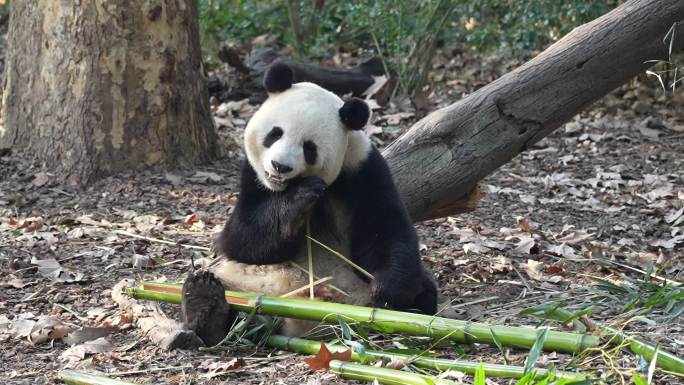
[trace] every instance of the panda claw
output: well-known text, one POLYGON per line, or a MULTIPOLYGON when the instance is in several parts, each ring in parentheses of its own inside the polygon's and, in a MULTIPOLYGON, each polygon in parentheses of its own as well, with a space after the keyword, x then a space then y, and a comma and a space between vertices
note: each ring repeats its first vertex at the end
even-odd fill
POLYGON ((181 310, 183 324, 185 328, 197 334, 208 347, 218 344, 226 335, 236 316, 236 313, 225 300, 225 289, 219 280, 209 271, 200 271, 196 273, 190 273, 183 284, 181 310))
POLYGON ((309 211, 323 195, 327 186, 325 182, 321 178, 314 176, 309 176, 300 179, 298 183, 294 187, 293 200, 301 206, 301 211, 309 211))

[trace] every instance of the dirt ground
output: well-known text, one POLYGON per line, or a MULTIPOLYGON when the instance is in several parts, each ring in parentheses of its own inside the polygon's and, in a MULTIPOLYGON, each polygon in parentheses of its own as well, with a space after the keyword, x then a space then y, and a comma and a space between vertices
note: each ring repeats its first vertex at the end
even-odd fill
MULTIPOLYGON (((684 94, 662 92, 655 81, 635 81, 614 92, 484 180, 481 185, 488 192, 474 212, 417 224, 424 261, 433 271, 446 301, 443 316, 498 324, 533 326, 545 324, 559 330, 576 331, 577 325, 548 322, 519 313, 534 306, 555 303, 574 313, 592 307, 587 319, 617 326, 676 355, 684 356, 684 336, 682 288, 668 301, 656 295, 661 283, 657 278, 645 279, 644 271, 652 268, 659 277, 684 282, 684 268, 684 94)), ((82 191, 64 187, 40 165, 30 163, 30 154, 11 152, 0 156, 0 366, 0 381, 5 384, 55 384, 57 371, 67 368, 102 373, 139 384, 324 384, 349 383, 328 372, 310 372, 300 355, 264 348, 234 352, 166 351, 150 341, 112 299, 112 287, 123 278, 182 280, 195 262, 207 256, 205 252, 134 237, 138 236, 206 247, 225 221, 236 196, 241 132, 256 107, 242 101, 216 104, 215 117, 224 147, 225 158, 209 166, 168 171, 155 170, 109 177, 82 191)), ((648 370, 648 364, 625 352, 604 350, 572 358, 568 354, 542 353, 536 362, 539 367, 575 368, 605 377, 606 383, 630 383, 633 370, 648 370)), ((431 110, 490 81, 506 67, 482 72, 481 67, 498 65, 493 61, 454 69, 455 58, 445 54, 437 58, 433 79, 448 85, 429 96, 431 110)), ((419 116, 410 104, 398 100, 393 106, 375 112, 371 131, 377 144, 383 147, 407 129, 419 116)), ((498 348, 476 345, 459 348, 466 360, 505 363, 498 348)), ((528 352, 514 349, 505 354, 508 363, 522 365, 528 352)), ((682 379, 656 370, 653 384, 675 384, 682 379)), ((388 337, 387 345, 395 348, 409 345, 411 340, 388 337)), ((178 306, 160 306, 169 317, 178 317, 178 306)), ((450 378, 470 384, 470 378, 451 374, 450 378)), ((454 356, 457 349, 440 349, 440 354, 454 356)), ((489 379, 491 384, 509 384, 509 380, 489 379)))

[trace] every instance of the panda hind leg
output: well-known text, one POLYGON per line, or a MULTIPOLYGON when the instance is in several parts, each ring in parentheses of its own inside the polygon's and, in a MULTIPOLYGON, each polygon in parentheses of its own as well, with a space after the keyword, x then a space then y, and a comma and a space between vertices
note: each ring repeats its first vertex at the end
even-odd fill
POLYGON ((219 280, 210 271, 200 271, 195 273, 190 273, 183 284, 181 310, 182 320, 184 327, 194 332, 208 346, 216 345, 226 336, 238 313, 225 301, 225 289, 219 280))

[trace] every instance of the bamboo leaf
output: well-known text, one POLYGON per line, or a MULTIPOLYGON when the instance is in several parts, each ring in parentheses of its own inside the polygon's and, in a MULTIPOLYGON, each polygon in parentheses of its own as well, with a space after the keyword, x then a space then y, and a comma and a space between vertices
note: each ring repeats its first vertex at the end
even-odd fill
POLYGON ((485 378, 485 371, 484 367, 482 363, 480 363, 480 365, 474 375, 474 385, 486 385, 485 378))
POLYGON ((507 359, 505 350, 503 345, 498 337, 494 331, 495 330, 490 329, 490 333, 495 344, 499 350, 504 360, 505 364, 509 364, 507 359))
POLYGON ((659 346, 656 346, 655 351, 655 352, 652 359, 651 360, 648 370, 647 379, 647 383, 650 385, 652 381, 656 366, 659 346))
POLYGON ((647 380, 642 377, 636 372, 635 371, 632 375, 632 379, 635 385, 648 385, 648 384, 647 380))
POLYGON ((350 340, 352 339, 351 334, 352 334, 351 329, 344 319, 340 318, 338 322, 341 328, 342 334, 344 340, 350 340))
POLYGON ((528 372, 532 370, 536 364, 537 360, 546 340, 548 335, 549 330, 548 326, 538 333, 537 338, 534 344, 531 349, 525 365, 525 372, 528 372))
POLYGON ((531 384, 535 377, 535 372, 527 372, 526 374, 517 381, 515 385, 527 385, 531 384))

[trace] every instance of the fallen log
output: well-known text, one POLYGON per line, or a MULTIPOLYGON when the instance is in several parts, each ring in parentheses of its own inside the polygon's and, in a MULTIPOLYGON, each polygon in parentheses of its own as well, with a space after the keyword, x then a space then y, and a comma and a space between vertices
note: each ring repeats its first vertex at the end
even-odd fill
POLYGON ((478 194, 474 189, 479 181, 544 137, 601 97, 653 65, 652 60, 668 60, 671 37, 675 35, 673 52, 684 48, 684 22, 675 29, 674 25, 684 19, 684 0, 630 0, 602 17, 577 28, 527 63, 452 105, 433 112, 417 123, 383 152, 407 209, 415 222, 472 210, 478 194))
POLYGON ((266 93, 263 87, 263 76, 266 70, 273 62, 280 61, 286 63, 292 68, 295 82, 312 82, 341 96, 350 94, 359 97, 363 96, 364 92, 375 82, 374 77, 385 75, 384 67, 381 58, 375 57, 364 60, 354 67, 346 68, 332 68, 296 61, 280 54, 275 48, 255 48, 244 63, 240 58, 238 53, 229 47, 223 47, 219 53, 219 58, 237 70, 242 76, 237 79, 237 83, 230 85, 223 84, 216 78, 210 79, 210 93, 222 100, 240 99, 250 97, 255 100, 262 100, 266 98, 266 93))

